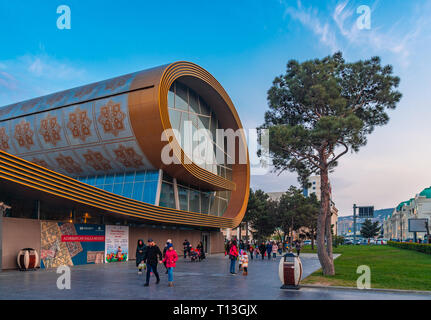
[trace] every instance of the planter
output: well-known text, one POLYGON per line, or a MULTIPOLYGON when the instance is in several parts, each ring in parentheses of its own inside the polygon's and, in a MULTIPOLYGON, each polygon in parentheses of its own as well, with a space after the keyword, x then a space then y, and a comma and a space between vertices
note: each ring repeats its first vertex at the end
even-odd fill
POLYGON ((20 250, 17 257, 17 262, 18 266, 21 271, 35 270, 38 265, 39 261, 39 256, 36 250, 32 248, 25 248, 21 250, 20 250))

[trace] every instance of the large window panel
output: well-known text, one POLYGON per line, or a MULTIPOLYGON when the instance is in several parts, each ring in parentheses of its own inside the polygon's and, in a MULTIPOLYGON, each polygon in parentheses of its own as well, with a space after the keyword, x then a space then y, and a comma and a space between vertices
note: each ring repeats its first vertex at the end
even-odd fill
POLYGON ((123 188, 123 184, 114 184, 113 193, 120 195, 122 195, 123 188))
POLYGON ((105 182, 105 184, 113 184, 114 180, 114 179, 113 175, 106 175, 105 182))
POLYGON ((172 86, 169 91, 168 94, 168 107, 173 108, 174 108, 175 104, 175 99, 174 86, 172 86))
POLYGON ((158 181, 159 177, 159 171, 157 170, 148 170, 146 176, 145 181, 158 181))
POLYGON ((132 198, 139 201, 142 201, 142 197, 143 193, 144 183, 142 182, 135 182, 134 185, 133 189, 132 198))
POLYGON ((186 111, 188 111, 188 96, 187 87, 177 82, 175 88, 176 86, 175 108, 178 109, 186 111))
POLYGON ((175 199, 174 194, 173 185, 170 183, 163 182, 162 185, 160 197, 159 205, 165 207, 171 208, 175 208, 175 199))
POLYGON ((209 210, 210 193, 208 192, 201 192, 201 213, 206 214, 208 214, 209 210))
POLYGON ((189 208, 188 201, 189 203, 189 191, 187 188, 180 186, 178 186, 178 192, 179 200, 180 210, 189 211, 190 211, 189 208))
POLYGON ((135 179, 134 181, 137 182, 143 182, 145 181, 145 177, 146 173, 145 171, 138 171, 140 172, 136 172, 135 179))
POLYGON ((143 200, 141 201, 151 204, 155 204, 155 199, 157 191, 157 187, 158 183, 157 181, 149 181, 145 182, 145 183, 143 200))
POLYGON ((195 190, 190 190, 190 211, 195 212, 200 212, 200 192, 195 190))
MULTIPOLYGON (((180 128, 181 122, 181 117, 183 112, 169 108, 169 116, 172 128, 178 130, 179 132, 180 128)), ((184 114, 186 114, 185 112, 184 114)))
POLYGON ((116 173, 114 178, 114 182, 115 184, 119 183, 120 184, 124 183, 124 172, 122 173, 116 173))
POLYGON ((125 183, 123 189, 123 196, 129 198, 131 198, 132 197, 133 183, 125 183))
POLYGON ((103 185, 105 181, 105 175, 98 175, 100 176, 96 176, 95 183, 95 185, 103 185))
POLYGON ((135 172, 128 172, 130 173, 126 173, 125 176, 125 180, 126 184, 128 182, 134 182, 135 180, 135 172))

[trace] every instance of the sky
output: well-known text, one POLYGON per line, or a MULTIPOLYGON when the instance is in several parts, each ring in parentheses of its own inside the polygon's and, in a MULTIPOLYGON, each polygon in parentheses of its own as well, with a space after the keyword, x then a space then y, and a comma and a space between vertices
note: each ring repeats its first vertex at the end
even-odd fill
MULTIPOLYGON (((268 110, 267 93, 275 77, 285 72, 287 62, 292 59, 300 61, 324 57, 340 50, 348 62, 380 55, 383 64, 390 64, 401 81, 399 89, 404 96, 396 109, 389 111, 390 121, 386 126, 377 128, 368 138, 368 143, 357 153, 349 154, 340 159, 339 165, 330 176, 334 201, 341 215, 352 215, 352 205, 374 205, 376 209, 393 207, 431 185, 430 161, 431 157, 431 107, 431 68, 429 61, 431 50, 431 3, 426 1, 385 0, 371 1, 297 1, 293 0, 177 1, 84 1, 80 0, 44 1, 0 1, 0 106, 179 60, 187 60, 198 64, 215 76, 227 91, 235 105, 245 128, 254 128, 262 124, 264 113, 268 110), (57 28, 57 7, 66 4, 71 10, 71 29, 57 28), (363 23, 361 6, 369 7, 369 28, 363 23)), ((280 175, 272 173, 251 176, 251 187, 268 191, 286 191, 290 185, 298 185, 295 173, 286 172, 280 175)))

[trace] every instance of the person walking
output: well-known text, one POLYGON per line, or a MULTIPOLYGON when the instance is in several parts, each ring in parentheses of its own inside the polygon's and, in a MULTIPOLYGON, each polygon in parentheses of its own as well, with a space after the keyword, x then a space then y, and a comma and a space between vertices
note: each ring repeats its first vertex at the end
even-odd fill
POLYGON ((278 248, 277 243, 276 245, 275 240, 272 245, 272 252, 273 260, 276 260, 278 248))
POLYGON ((262 259, 263 261, 265 257, 266 247, 264 242, 263 241, 259 247, 259 250, 262 257, 262 259))
POLYGON ((149 240, 148 238, 148 243, 145 261, 146 263, 147 270, 146 277, 146 282, 143 286, 149 286, 149 283, 151 272, 153 272, 157 279, 156 284, 160 283, 160 278, 158 273, 157 270, 157 265, 158 263, 162 263, 162 259, 163 259, 162 253, 159 248, 151 238, 149 240))
POLYGON ((176 266, 176 262, 178 259, 178 255, 176 251, 174 249, 172 243, 168 243, 167 248, 167 250, 163 259, 163 261, 165 264, 168 270, 168 285, 169 287, 173 287, 173 271, 176 266))
POLYGON ((146 252, 146 246, 143 240, 141 239, 139 239, 137 243, 136 256, 136 265, 138 269, 138 275, 141 275, 144 263, 146 252))
POLYGON ((187 256, 187 253, 190 257, 190 243, 186 238, 184 242, 183 242, 184 258, 184 260, 187 256))
POLYGON ((236 275, 235 268, 235 263, 239 255, 237 246, 236 241, 232 241, 231 245, 229 249, 230 268, 230 273, 234 275, 235 273, 236 275))
POLYGON ((266 246, 266 250, 268 258, 269 261, 271 258, 272 246, 270 242, 268 241, 267 245, 266 246))
POLYGON ((201 261, 206 258, 204 248, 202 241, 199 241, 199 242, 196 248, 199 250, 199 261, 201 261))
POLYGON ((301 255, 300 254, 301 248, 301 244, 299 240, 298 239, 295 245, 295 248, 297 252, 297 256, 301 255))
POLYGON ((255 247, 251 244, 249 244, 248 251, 249 251, 251 260, 253 260, 254 248, 255 247))
MULTIPOLYGON (((163 257, 164 259, 169 244, 172 244, 172 240, 170 239, 168 239, 163 250, 163 257)), ((164 261, 164 265, 166 269, 165 275, 166 274, 168 274, 168 267, 167 269, 166 264, 164 261)))
POLYGON ((282 247, 283 249, 282 244, 280 241, 278 244, 278 252, 280 256, 282 253, 282 247))
POLYGON ((229 253, 229 250, 232 243, 232 241, 230 240, 226 242, 225 247, 225 255, 226 257, 229 253))

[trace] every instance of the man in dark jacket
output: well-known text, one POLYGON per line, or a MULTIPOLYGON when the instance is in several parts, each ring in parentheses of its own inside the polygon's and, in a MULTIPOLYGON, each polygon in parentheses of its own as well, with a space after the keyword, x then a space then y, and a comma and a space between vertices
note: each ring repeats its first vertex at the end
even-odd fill
POLYGON ((143 240, 141 239, 139 239, 137 243, 136 256, 136 265, 138 268, 138 273, 139 275, 142 274, 142 267, 140 267, 141 262, 144 261, 145 257, 146 249, 147 248, 143 240))
POLYGON ((186 258, 188 253, 189 257, 190 255, 190 243, 186 238, 185 241, 183 243, 184 254, 184 258, 186 258))
POLYGON ((151 238, 149 239, 148 240, 148 244, 146 252, 145 260, 147 268, 146 278, 146 282, 144 286, 148 286, 149 284, 150 276, 151 272, 153 272, 157 279, 156 284, 160 283, 160 278, 158 273, 157 270, 157 264, 162 262, 163 256, 162 258, 162 253, 159 248, 154 242, 151 238))
POLYGON ((259 247, 259 249, 262 259, 263 261, 265 256, 266 247, 264 242, 263 241, 259 247))

